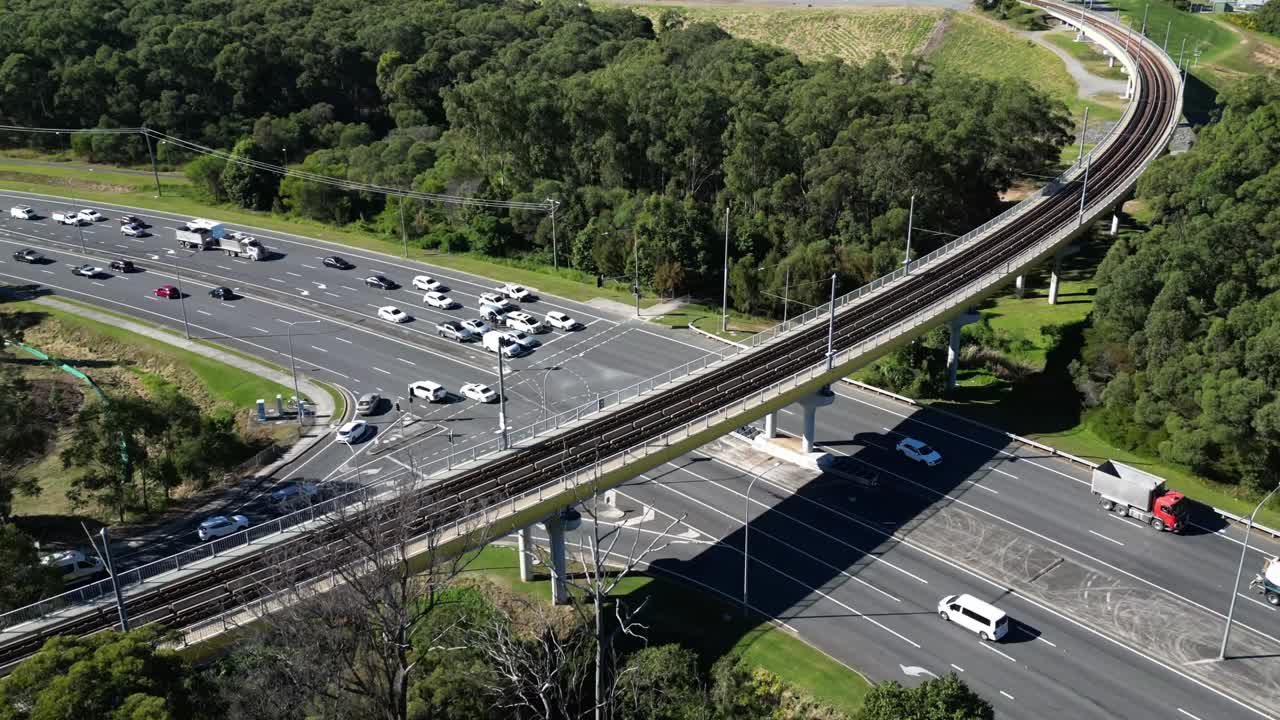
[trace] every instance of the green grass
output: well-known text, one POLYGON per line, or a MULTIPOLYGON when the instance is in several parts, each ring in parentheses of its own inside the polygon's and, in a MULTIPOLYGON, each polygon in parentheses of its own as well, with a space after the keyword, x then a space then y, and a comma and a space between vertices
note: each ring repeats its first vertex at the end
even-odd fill
MULTIPOLYGON (((633 602, 648 597, 646 611, 651 621, 648 639, 651 645, 675 642, 697 651, 706 665, 730 652, 739 652, 750 665, 767 669, 810 696, 850 714, 857 713, 870 686, 861 675, 782 629, 756 618, 742 619, 739 608, 716 597, 663 578, 633 573, 619 587, 614 595, 631 597, 633 602)), ((516 553, 513 549, 490 546, 481 551, 468 570, 480 573, 499 584, 535 599, 548 601, 550 596, 549 582, 545 577, 529 583, 520 583, 516 553)))
POLYGON ((670 313, 652 318, 650 321, 676 328, 685 328, 691 323, 699 329, 729 340, 741 343, 755 333, 773 326, 775 322, 768 319, 747 315, 730 309, 728 320, 728 332, 721 332, 722 307, 696 303, 689 303, 670 313))
POLYGON ((1091 43, 1075 41, 1075 34, 1070 32, 1049 32, 1042 35, 1046 40, 1063 50, 1079 61, 1092 74, 1103 78, 1119 80, 1125 80, 1127 76, 1120 64, 1109 66, 1107 56, 1091 43))
POLYGON ((1064 102, 1072 102, 1077 96, 1077 86, 1061 59, 1048 50, 1017 36, 1003 26, 979 16, 966 13, 952 13, 949 19, 950 24, 940 45, 930 57, 931 61, 943 71, 958 71, 996 80, 1017 79, 1024 80, 1064 102))
POLYGON ((688 20, 713 23, 736 37, 785 48, 807 61, 833 57, 860 64, 880 53, 894 59, 919 51, 927 41, 943 11, 935 8, 869 8, 825 9, 770 7, 746 7, 727 4, 723 6, 676 7, 669 5, 650 5, 630 6, 638 13, 655 20, 664 10, 678 9, 688 20))

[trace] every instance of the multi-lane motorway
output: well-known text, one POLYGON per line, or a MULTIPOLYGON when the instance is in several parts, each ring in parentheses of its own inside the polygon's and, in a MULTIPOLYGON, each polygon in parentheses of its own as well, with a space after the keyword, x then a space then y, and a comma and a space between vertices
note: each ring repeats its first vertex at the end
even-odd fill
MULTIPOLYGON (((1239 534, 1204 517, 1188 537, 1164 536, 1101 512, 1093 505, 1082 470, 1008 444, 1002 436, 941 416, 919 417, 887 401, 842 388, 836 404, 819 415, 819 440, 832 453, 854 455, 880 470, 882 489, 870 493, 827 478, 798 488, 765 474, 751 497, 752 605, 781 619, 812 642, 876 678, 917 682, 928 673, 961 672, 1009 718, 1175 715, 1202 718, 1255 717, 1280 699, 1273 680, 1280 614, 1240 587, 1235 653, 1254 657, 1218 664, 1211 640, 1220 631, 1239 548, 1239 534), (1001 645, 987 645, 934 615, 938 597, 963 590, 999 603, 1015 618, 1017 631, 1001 645), (890 452, 899 432, 923 438, 945 453, 945 464, 931 470, 907 464, 890 452), (1201 630, 1205 637, 1185 638, 1188 628, 1201 630), (1255 698, 1245 708, 1232 695, 1255 698)), ((405 282, 423 271, 441 278, 466 307, 452 316, 472 317, 473 297, 494 282, 274 233, 255 233, 280 254, 275 260, 241 264, 211 251, 176 260, 165 230, 179 218, 100 206, 109 217, 124 211, 145 216, 157 233, 138 242, 120 237, 112 219, 93 226, 82 256, 76 229, 45 222, 6 222, 0 236, 7 248, 35 247, 55 260, 44 267, 19 264, 0 253, 0 279, 29 284, 175 328, 182 324, 179 302, 150 299, 155 286, 176 281, 172 265, 181 261, 192 332, 283 363, 287 351, 286 322, 322 320, 295 330, 294 345, 304 371, 359 393, 376 389, 393 398, 408 381, 434 379, 453 389, 467 381, 494 382, 493 355, 374 320, 371 305, 390 302, 355 280, 377 271, 405 282), (74 276, 69 267, 88 261, 105 267, 113 257, 132 257, 145 271, 94 280, 74 276), (337 252, 361 267, 350 271, 322 270, 316 259, 337 252), (212 301, 204 291, 215 284, 240 288, 241 300, 212 301), (315 301, 316 282, 339 297, 315 301)), ((579 332, 544 335, 544 347, 512 363, 511 424, 539 416, 543 378, 553 412, 715 349, 694 338, 548 296, 529 309, 561 308, 588 326, 579 332)), ((624 487, 623 496, 671 515, 683 515, 698 539, 673 546, 656 567, 737 597, 741 590, 741 524, 747 469, 693 453, 624 487)), ((330 443, 292 469, 288 477, 324 480, 359 462, 375 476, 406 461, 405 452, 427 457, 448 449, 441 431, 424 431, 408 449, 382 455, 330 443)), ((453 427, 455 443, 490 436, 496 425, 496 408, 459 401, 430 408, 434 427, 453 427)), ((424 320, 434 315, 412 304, 421 294, 404 290, 396 301, 424 320)), ((45 211, 79 204, 8 196, 45 211)), ((1250 567, 1278 549, 1265 543, 1247 559, 1250 567)), ((781 426, 795 431, 800 418, 783 412, 781 426)), ((259 498, 247 501, 252 513, 263 507, 259 498)))

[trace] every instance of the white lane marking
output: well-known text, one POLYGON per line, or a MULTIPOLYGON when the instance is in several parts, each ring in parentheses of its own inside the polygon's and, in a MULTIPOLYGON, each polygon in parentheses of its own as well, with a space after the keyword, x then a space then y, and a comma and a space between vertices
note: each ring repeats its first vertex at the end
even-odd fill
POLYGON ((1179 707, 1178 706, 1177 711, 1190 718, 1194 720, 1201 720, 1200 718, 1193 714, 1179 707))
POLYGON ((1001 656, 1012 662, 1017 663, 1017 660, 1011 656, 991 646, 991 644, 987 642, 981 642, 980 640, 979 645, 984 648, 1001 656))
POLYGON ((130 247, 128 246, 123 244, 117 243, 114 245, 119 248, 127 249, 130 247))
POLYGON ((284 281, 280 279, 272 277, 271 277, 267 280, 274 282, 282 284, 284 284, 284 281))
POLYGON ((250 328, 261 333, 265 334, 269 334, 269 331, 255 326, 250 326, 250 328))
POLYGON ((1264 601, 1248 596, 1243 593, 1237 593, 1241 598, 1245 599, 1262 606, 1272 611, 1276 611, 1277 608, 1264 601))
POLYGON ((290 325, 293 324, 289 321, 283 319, 277 318, 275 318, 276 321, 281 323, 283 324, 290 325))
POLYGON ((347 344, 353 344, 353 342, 344 338, 338 337, 334 337, 333 339, 343 342, 347 344))
POLYGON ((1125 546, 1123 542, 1118 541, 1089 529, 1088 532, 1098 537, 1122 547, 1125 546))
POLYGON ((234 271, 233 268, 228 267, 223 265, 217 265, 215 266, 219 268, 228 271, 234 271))
POLYGON ((324 291, 323 290, 324 294, 337 298, 341 298, 342 297, 338 294, 333 293, 328 291, 324 291))
POLYGON ((93 285, 101 287, 106 287, 103 283, 95 281, 91 281, 93 285))
POLYGON ((300 263, 301 266, 308 269, 314 270, 318 269, 316 267, 302 263, 300 263))
POLYGON ((1004 475, 1011 478, 1018 479, 1015 475, 995 467, 988 467, 987 470, 996 472, 1004 475))
POLYGON ((958 671, 962 673, 966 671, 961 667, 953 663, 949 665, 958 671))
POLYGON ((298 277, 302 277, 302 275, 291 271, 286 271, 286 274, 291 276, 298 277))
POLYGON ((379 308, 383 307, 375 304, 366 303, 366 306, 381 309, 379 308))
POLYGON ((396 358, 399 362, 405 363, 412 366, 416 366, 416 363, 413 362, 402 358, 396 358))
POLYGON ((43 269, 41 269, 41 272, 43 272, 47 274, 55 274, 54 272, 49 270, 43 269))
POLYGON ((340 285, 341 288, 346 289, 353 292, 359 292, 359 290, 358 289, 343 285, 340 285))
POLYGON ((210 313, 201 309, 197 309, 197 312, 204 315, 208 316, 212 316, 212 313, 210 313))
POLYGON ((327 353, 328 351, 329 350, 313 345, 309 346, 313 349, 323 352, 327 353))
POLYGON ((1057 647, 1057 645, 1045 639, 1041 636, 1037 636, 1035 639, 1048 645, 1055 648, 1057 647))
MULTIPOLYGON (((758 499, 752 499, 751 502, 779 515, 784 518, 824 536, 841 545, 863 552, 870 559, 884 564, 902 574, 912 578, 923 584, 929 584, 927 580, 904 569, 882 558, 877 554, 864 548, 858 547, 776 509, 770 507, 758 499)), ((716 486, 745 499, 744 494, 730 487, 687 468, 667 462, 668 466, 703 480, 708 483, 716 486)), ((742 472, 737 468, 719 461, 712 458, 716 462, 737 471, 742 472)), ((667 488, 678 494, 684 494, 671 488, 667 488)), ((769 482, 767 478, 761 477, 764 481, 769 482)), ((664 484, 658 483, 664 487, 669 487, 664 484)), ((701 502, 689 497, 695 502, 701 502)), ((721 514, 725 513, 717 509, 721 514)))
POLYGON ((969 483, 972 486, 986 491, 993 494, 1000 494, 997 490, 983 486, 978 481, 972 480, 966 480, 965 482, 969 483))
POLYGON ((1014 696, 1010 695, 1010 694, 1003 690, 999 690, 1000 694, 1006 697, 1012 701, 1013 699, 1014 701, 1014 696))
POLYGON ((371 370, 372 369, 387 375, 393 374, 385 370, 375 366, 371 366, 371 370))
POLYGON ((723 353, 716 349, 710 349, 672 338, 671 337, 642 328, 633 328, 637 331, 643 333, 678 344, 686 346, 699 351, 705 354, 714 354, 722 357, 723 353))
POLYGON ((231 261, 241 264, 248 264, 248 261, 238 259, 234 259, 231 261))

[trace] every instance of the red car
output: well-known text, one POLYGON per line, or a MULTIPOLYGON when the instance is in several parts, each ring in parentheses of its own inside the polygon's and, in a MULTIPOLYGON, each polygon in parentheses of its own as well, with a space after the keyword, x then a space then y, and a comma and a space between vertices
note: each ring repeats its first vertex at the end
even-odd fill
POLYGON ((165 285, 156 289, 153 294, 158 297, 165 298, 180 298, 180 291, 174 285, 165 285))

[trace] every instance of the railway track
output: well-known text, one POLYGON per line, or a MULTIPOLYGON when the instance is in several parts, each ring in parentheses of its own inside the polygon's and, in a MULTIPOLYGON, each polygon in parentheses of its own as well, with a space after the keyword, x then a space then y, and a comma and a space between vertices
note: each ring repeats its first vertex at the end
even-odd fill
MULTIPOLYGON (((709 412, 752 395, 760 388, 822 361, 827 352, 827 326, 817 322, 671 388, 510 453, 501 458, 414 492, 413 500, 422 512, 409 524, 413 530, 425 532, 549 482, 635 444, 640 439, 660 436, 709 412)), ((835 321, 834 351, 849 348, 906 319, 1004 265, 1048 235, 1076 222, 1084 182, 1080 178, 1061 187, 1037 208, 991 234, 986 240, 959 251, 837 314, 835 321)), ((184 579, 128 598, 127 604, 132 625, 155 624, 167 627, 184 627, 264 597, 286 576, 292 581, 313 577, 349 552, 334 527, 327 527, 208 569, 184 579)), ((1108 149, 1093 160, 1088 173, 1088 196, 1101 198, 1131 182, 1133 171, 1157 151, 1177 106, 1178 84, 1150 46, 1134 47, 1141 83, 1132 120, 1108 149)), ((114 606, 98 607, 0 646, 0 669, 13 666, 54 635, 87 634, 117 626, 114 606)), ((403 519, 371 507, 374 521, 389 526, 403 519)), ((1126 34, 1110 26, 1098 27, 1123 45, 1126 34)), ((1031 4, 1054 5, 1037 0, 1031 4)))

